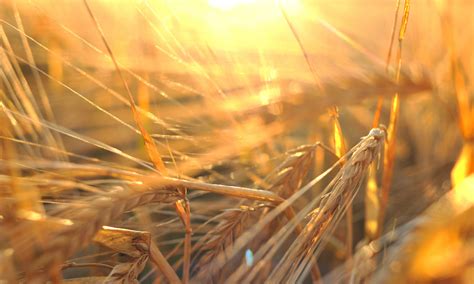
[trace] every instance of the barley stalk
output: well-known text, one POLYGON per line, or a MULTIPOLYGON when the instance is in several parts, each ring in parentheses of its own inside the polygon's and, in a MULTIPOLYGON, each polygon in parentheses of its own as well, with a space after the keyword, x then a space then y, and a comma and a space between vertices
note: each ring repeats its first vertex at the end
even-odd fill
POLYGON ((14 253, 19 260, 26 251, 34 252, 32 259, 21 259, 29 262, 23 263, 22 267, 27 267, 27 275, 33 279, 43 279, 49 272, 50 276, 66 259, 78 250, 88 244, 97 232, 105 225, 111 223, 122 214, 135 208, 153 202, 173 202, 180 198, 174 187, 155 191, 146 191, 122 190, 98 197, 92 200, 85 206, 78 208, 71 208, 63 213, 63 215, 72 216, 73 224, 62 228, 48 236, 48 242, 43 242, 34 236, 28 236, 28 240, 23 240, 24 246, 14 253))
POLYGON ((278 167, 275 180, 269 190, 274 192, 285 199, 292 195, 301 185, 309 170, 313 162, 316 148, 322 144, 318 143, 317 144, 301 146, 288 152, 288 156, 284 162, 278 167))
POLYGON ((199 269, 199 274, 198 278, 202 281, 208 282, 214 276, 220 275, 219 271, 215 271, 210 263, 220 254, 224 253, 226 247, 232 246, 235 240, 245 229, 249 227, 249 220, 258 216, 262 207, 251 207, 243 205, 236 209, 227 210, 216 217, 221 221, 200 240, 196 246, 200 250, 198 254, 203 254, 201 255, 195 269, 199 269))
POLYGON ((20 247, 15 254, 20 261, 29 264, 21 267, 28 267, 27 274, 33 277, 42 279, 48 275, 52 275, 65 260, 75 252, 89 243, 96 233, 104 225, 109 224, 123 213, 140 206, 154 202, 169 203, 178 200, 183 197, 176 189, 185 186, 191 189, 196 189, 238 197, 279 203, 283 200, 277 195, 267 191, 228 186, 207 184, 175 179, 158 177, 149 177, 143 181, 147 187, 134 189, 114 191, 91 200, 84 206, 77 208, 70 208, 60 213, 60 217, 71 217, 73 224, 60 229, 47 236, 51 240, 45 243, 31 235, 22 241, 25 245, 20 247), (35 252, 31 257, 26 259, 22 257, 27 252, 35 252))
MULTIPOLYGON (((213 229, 200 240, 201 251, 206 251, 200 260, 196 268, 200 270, 198 277, 207 277, 219 271, 209 271, 209 264, 220 254, 225 255, 225 248, 233 246, 234 241, 245 229, 249 228, 250 215, 254 215, 254 217, 262 216, 268 212, 269 208, 265 208, 265 211, 257 210, 263 208, 261 204, 255 203, 251 206, 241 206, 238 209, 225 211, 219 217, 222 221, 213 229)), ((300 187, 312 164, 317 146, 326 147, 318 143, 311 145, 307 145, 301 146, 288 152, 288 156, 275 171, 275 175, 270 177, 274 180, 269 190, 276 193, 284 198, 291 196, 300 187)), ((274 230, 278 229, 281 225, 276 221, 260 234, 260 241, 264 241, 269 238, 274 230)), ((290 211, 286 211, 288 219, 292 219, 294 214, 290 211)))
POLYGON ((334 225, 333 218, 337 222, 340 217, 352 200, 356 193, 361 183, 361 181, 368 167, 375 158, 384 140, 384 133, 381 129, 375 128, 356 146, 351 157, 338 173, 331 183, 329 184, 327 193, 323 195, 317 208, 310 213, 310 219, 303 231, 292 244, 283 257, 270 276, 268 282, 272 282, 285 280, 291 282, 295 282, 301 275, 306 268, 314 252, 320 245, 323 240, 323 235, 334 225))

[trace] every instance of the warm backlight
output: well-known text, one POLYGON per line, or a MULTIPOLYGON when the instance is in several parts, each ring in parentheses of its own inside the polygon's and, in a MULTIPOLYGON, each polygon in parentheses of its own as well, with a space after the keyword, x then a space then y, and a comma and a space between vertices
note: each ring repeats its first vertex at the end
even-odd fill
POLYGON ((224 10, 229 10, 240 5, 242 5, 252 3, 256 1, 254 0, 209 0, 208 2, 211 7, 218 8, 224 10))

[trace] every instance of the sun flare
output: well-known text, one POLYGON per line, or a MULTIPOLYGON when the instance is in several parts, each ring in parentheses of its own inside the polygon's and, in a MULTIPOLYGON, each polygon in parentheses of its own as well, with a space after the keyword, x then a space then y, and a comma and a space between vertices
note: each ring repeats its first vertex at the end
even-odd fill
POLYGON ((230 10, 236 7, 241 5, 250 4, 255 2, 255 0, 209 0, 208 2, 211 7, 217 8, 223 10, 230 10))

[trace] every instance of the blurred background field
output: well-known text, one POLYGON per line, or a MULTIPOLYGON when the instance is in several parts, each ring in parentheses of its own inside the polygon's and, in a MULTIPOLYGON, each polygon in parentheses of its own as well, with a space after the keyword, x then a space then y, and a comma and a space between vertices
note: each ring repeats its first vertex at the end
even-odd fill
MULTIPOLYGON (((0 83, 1 141, 0 220, 2 224, 0 269, 8 280, 30 276, 15 252, 24 235, 42 234, 20 226, 23 221, 44 223, 53 234, 38 238, 46 240, 56 233, 46 222, 57 217, 75 222, 75 215, 66 211, 120 188, 134 187, 134 176, 153 176, 160 170, 144 143, 142 126, 151 136, 171 178, 272 191, 278 167, 294 148, 320 141, 341 156, 379 124, 387 126, 389 134, 395 126, 396 140, 392 147, 388 141, 379 161, 378 173, 365 178, 352 204, 343 206, 350 211, 327 238, 329 243, 318 257, 323 281, 344 283, 356 279, 375 282, 470 283, 474 276, 472 264, 474 259, 472 209, 474 184, 470 176, 474 171, 473 80, 474 2, 467 0, 430 0, 405 2, 362 0, 311 1, 236 0, 154 1, 102 0, 98 1, 0 0, 0 83), (369 269, 358 266, 363 249, 383 245, 373 256, 376 264, 369 269), (382 181, 390 171, 388 201, 384 209, 382 181), (140 116, 139 122, 131 109, 126 84, 140 116), (374 235, 368 223, 385 215, 377 224, 379 233, 374 235), (114 170, 127 172, 128 177, 111 174, 114 170), (463 197, 452 197, 455 185, 463 197), (111 58, 112 51, 123 78, 111 58), (376 201, 370 200, 370 185, 376 201), (439 207, 441 216, 431 213, 439 207), (374 125, 377 110, 381 116, 374 125)), ((171 205, 144 204, 103 225, 149 232, 152 240, 167 257, 179 277, 185 281, 186 243, 182 222, 171 205)), ((242 263, 246 252, 242 251, 205 281, 197 276, 206 268, 199 245, 220 222, 216 215, 241 205, 254 206, 251 201, 191 190, 188 195, 191 211, 192 243, 191 282, 222 282, 242 263)), ((68 256, 69 262, 106 263, 111 267, 122 261, 116 252, 88 243, 68 256)), ((339 159, 325 150, 318 149, 296 185, 295 191, 333 165, 339 159)), ((49 277, 54 281, 91 276, 106 277, 108 268, 92 266, 65 268, 61 276, 49 277)), ((334 174, 324 179, 293 205, 300 213, 310 201, 317 198, 334 174)), ((148 263, 138 279, 142 282, 173 281, 153 265, 148 263)), ((247 221, 239 232, 234 231, 236 239, 256 222, 247 221)), ((305 273, 300 281, 316 281, 305 273)), ((232 242, 222 244, 222 249, 233 246, 232 242)), ((270 273, 275 266, 271 265, 262 277, 270 273)), ((309 221, 303 217, 300 222, 303 226, 309 221)), ((40 258, 32 251, 31 259, 40 258)))

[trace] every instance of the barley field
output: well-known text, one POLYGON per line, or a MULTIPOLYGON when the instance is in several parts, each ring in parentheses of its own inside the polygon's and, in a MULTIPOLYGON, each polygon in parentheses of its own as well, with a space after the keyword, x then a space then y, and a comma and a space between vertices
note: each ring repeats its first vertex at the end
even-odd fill
POLYGON ((470 0, 155 0, 0 0, 0 283, 450 283, 474 283, 474 3, 470 0))

